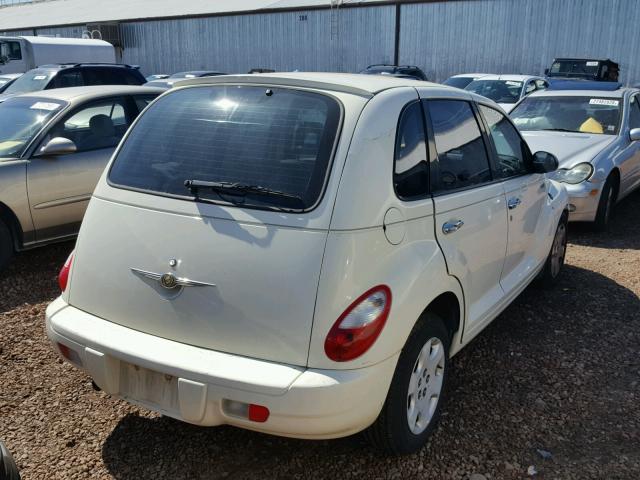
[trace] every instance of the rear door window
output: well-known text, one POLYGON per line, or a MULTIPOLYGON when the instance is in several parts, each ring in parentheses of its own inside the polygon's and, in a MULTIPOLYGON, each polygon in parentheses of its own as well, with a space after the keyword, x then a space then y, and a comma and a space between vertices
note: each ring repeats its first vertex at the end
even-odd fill
POLYGON ((426 102, 432 125, 436 149, 438 153, 437 174, 432 181, 432 189, 436 192, 443 192, 471 187, 491 181, 492 177, 488 156, 478 123, 470 104, 466 101, 450 100, 430 100, 426 102))
POLYGON ((422 110, 419 101, 411 104, 402 112, 398 128, 395 150, 394 185, 397 195, 402 199, 408 200, 424 197, 428 191, 428 168, 427 157, 422 110))
POLYGON ((206 201, 234 204, 252 208, 307 210, 313 208, 322 194, 341 118, 341 108, 336 100, 326 95, 290 89, 242 86, 201 86, 174 91, 149 107, 129 134, 111 168, 109 179, 115 186, 206 201), (190 189, 184 186, 187 180, 214 183, 217 187, 190 189))

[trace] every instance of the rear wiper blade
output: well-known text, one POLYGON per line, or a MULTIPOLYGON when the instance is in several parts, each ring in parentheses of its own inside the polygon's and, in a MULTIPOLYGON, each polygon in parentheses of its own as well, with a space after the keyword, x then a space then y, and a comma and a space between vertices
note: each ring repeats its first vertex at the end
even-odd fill
POLYGON ((189 189, 194 196, 198 197, 198 192, 202 189, 207 189, 219 193, 224 193, 230 195, 235 195, 244 196, 248 193, 269 196, 273 196, 286 198, 290 198, 296 200, 301 204, 302 208, 307 207, 304 201, 300 196, 258 185, 250 185, 237 182, 214 182, 194 179, 184 181, 185 187, 189 189))

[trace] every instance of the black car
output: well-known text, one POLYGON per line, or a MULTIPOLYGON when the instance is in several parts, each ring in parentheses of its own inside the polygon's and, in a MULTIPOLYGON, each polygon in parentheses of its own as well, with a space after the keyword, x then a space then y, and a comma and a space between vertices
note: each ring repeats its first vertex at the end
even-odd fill
POLYGON ((147 81, 136 67, 119 64, 99 64, 81 63, 79 64, 57 64, 40 66, 27 72, 14 81, 0 96, 0 101, 15 95, 49 89, 93 85, 142 85, 147 81))
POLYGON ((619 76, 619 64, 609 59, 594 59, 562 58, 557 58, 553 60, 551 67, 545 70, 546 76, 550 79, 560 79, 583 80, 599 81, 618 82, 619 76))
POLYGON ((418 80, 427 81, 428 79, 424 72, 418 66, 402 65, 396 65, 376 64, 374 65, 370 65, 359 73, 363 74, 382 75, 388 75, 403 78, 412 78, 418 80))
POLYGON ((169 89, 172 88, 175 83, 187 79, 204 77, 226 75, 223 72, 202 70, 196 71, 188 71, 175 73, 163 79, 158 79, 150 81, 145 84, 147 86, 157 87, 169 89))

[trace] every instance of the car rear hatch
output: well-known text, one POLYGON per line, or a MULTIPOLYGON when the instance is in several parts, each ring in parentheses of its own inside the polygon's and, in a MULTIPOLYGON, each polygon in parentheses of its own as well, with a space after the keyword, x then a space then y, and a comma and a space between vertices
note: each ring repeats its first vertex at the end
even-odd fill
POLYGON ((335 99, 323 94, 280 88, 209 85, 180 89, 164 96, 146 110, 128 135, 90 203, 78 241, 69 292, 70 304, 103 319, 157 336, 210 349, 297 365, 306 365, 318 282, 333 201, 325 193, 341 123, 341 106, 335 99), (183 182, 193 181, 190 189, 183 182))

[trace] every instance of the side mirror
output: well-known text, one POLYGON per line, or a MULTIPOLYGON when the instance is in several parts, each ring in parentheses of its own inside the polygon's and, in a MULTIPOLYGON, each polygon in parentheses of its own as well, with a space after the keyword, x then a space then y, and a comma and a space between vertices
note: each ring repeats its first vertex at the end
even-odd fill
POLYGON ((50 140, 45 145, 41 147, 37 153, 38 156, 50 156, 63 155, 77 152, 77 148, 74 142, 66 138, 62 137, 55 137, 50 140))
POLYGON ((629 137, 631 141, 636 141, 640 140, 640 128, 632 128, 629 133, 629 137))
POLYGON ((533 169, 535 173, 548 173, 557 170, 559 164, 558 160, 556 156, 548 152, 542 151, 537 151, 533 156, 533 169))
POLYGON ((547 75, 548 75, 549 71, 549 68, 545 68, 544 70, 544 74, 547 75))

